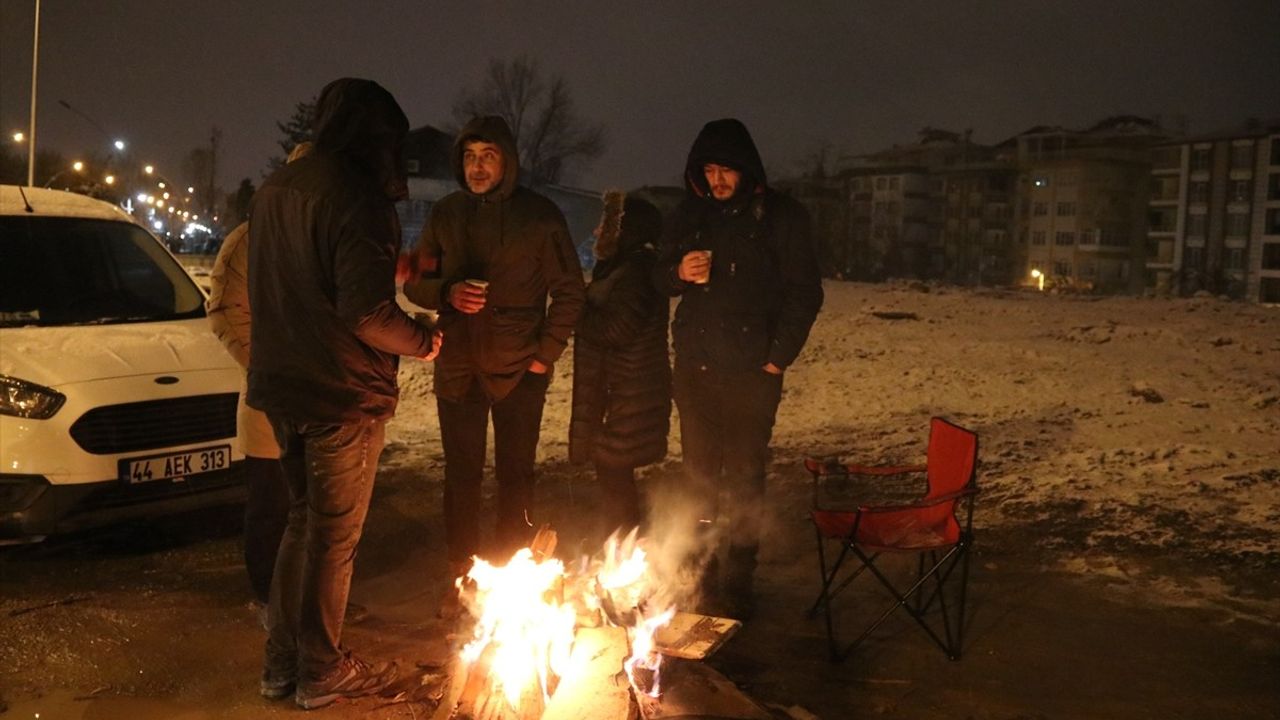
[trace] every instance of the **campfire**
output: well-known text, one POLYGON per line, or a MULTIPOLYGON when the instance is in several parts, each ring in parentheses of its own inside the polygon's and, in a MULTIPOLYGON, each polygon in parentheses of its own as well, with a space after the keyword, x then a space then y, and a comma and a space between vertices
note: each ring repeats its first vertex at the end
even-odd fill
POLYGON ((556 534, 544 526, 529 547, 517 551, 506 564, 496 565, 477 558, 466 575, 455 582, 464 606, 474 619, 474 628, 456 660, 451 691, 436 713, 437 718, 481 720, 584 718, 663 718, 664 660, 671 658, 702 659, 721 644, 741 625, 737 621, 678 612, 669 589, 657 575, 636 532, 610 538, 598 558, 585 558, 570 568, 554 557, 556 534))

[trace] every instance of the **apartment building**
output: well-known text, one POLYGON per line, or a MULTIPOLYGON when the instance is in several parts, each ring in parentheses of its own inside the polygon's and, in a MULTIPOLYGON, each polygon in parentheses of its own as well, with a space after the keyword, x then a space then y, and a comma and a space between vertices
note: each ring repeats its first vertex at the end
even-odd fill
POLYGON ((1139 291, 1143 286, 1150 168, 1150 147, 1165 138, 1159 126, 1148 119, 1130 116, 1110 117, 1085 130, 1071 130, 1058 127, 1036 127, 1016 137, 1017 193, 1019 200, 1017 231, 1020 249, 1020 276, 1022 284, 1033 284, 1035 274, 1043 274, 1052 286, 1109 292, 1139 291))
POLYGON ((1280 123, 1251 122, 1242 129, 1168 142, 1153 148, 1147 227, 1145 287, 1156 293, 1187 294, 1202 291, 1261 302, 1280 302, 1280 123))
POLYGON ((1006 285, 1014 281, 1016 271, 1014 245, 1017 172, 1009 163, 994 160, 941 168, 934 172, 932 183, 940 217, 937 222, 937 231, 931 245, 932 275, 957 284, 1006 285))

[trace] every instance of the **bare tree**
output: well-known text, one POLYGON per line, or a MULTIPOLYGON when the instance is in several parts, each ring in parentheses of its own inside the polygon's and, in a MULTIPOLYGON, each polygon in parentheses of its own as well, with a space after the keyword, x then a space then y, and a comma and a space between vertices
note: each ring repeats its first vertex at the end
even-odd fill
POLYGON ((558 183, 573 164, 586 162, 601 156, 606 144, 604 125, 586 121, 576 113, 569 85, 561 76, 544 77, 537 61, 525 55, 509 60, 491 59, 479 87, 466 89, 459 95, 452 108, 453 118, 459 127, 475 116, 500 115, 507 121, 515 136, 521 167, 534 183, 558 183))

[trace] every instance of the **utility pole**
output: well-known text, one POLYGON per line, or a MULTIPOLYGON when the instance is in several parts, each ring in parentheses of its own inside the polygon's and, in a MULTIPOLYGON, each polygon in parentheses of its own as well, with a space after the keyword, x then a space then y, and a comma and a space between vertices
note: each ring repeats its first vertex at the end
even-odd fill
POLYGON ((210 150, 209 173, 206 197, 207 206, 205 209, 207 216, 212 217, 216 211, 216 181, 218 158, 218 151, 222 136, 222 131, 214 125, 211 129, 210 142, 210 150))
POLYGON ((30 108, 27 186, 34 187, 35 160, 36 154, 36 119, 37 97, 38 57, 40 0, 35 0, 35 12, 33 32, 32 70, 30 108))

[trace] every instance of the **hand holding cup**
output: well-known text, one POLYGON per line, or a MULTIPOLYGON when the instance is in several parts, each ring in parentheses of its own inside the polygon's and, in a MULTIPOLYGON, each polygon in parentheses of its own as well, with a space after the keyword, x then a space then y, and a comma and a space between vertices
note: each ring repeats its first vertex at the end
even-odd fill
POLYGON ((705 284, 709 281, 711 268, 712 250, 694 250, 685 254, 678 268, 678 276, 682 280, 696 284, 705 284))
POLYGON ((474 279, 468 279, 461 282, 456 282, 449 287, 448 296, 449 303, 464 314, 474 314, 483 309, 486 303, 488 282, 484 280, 474 279))

